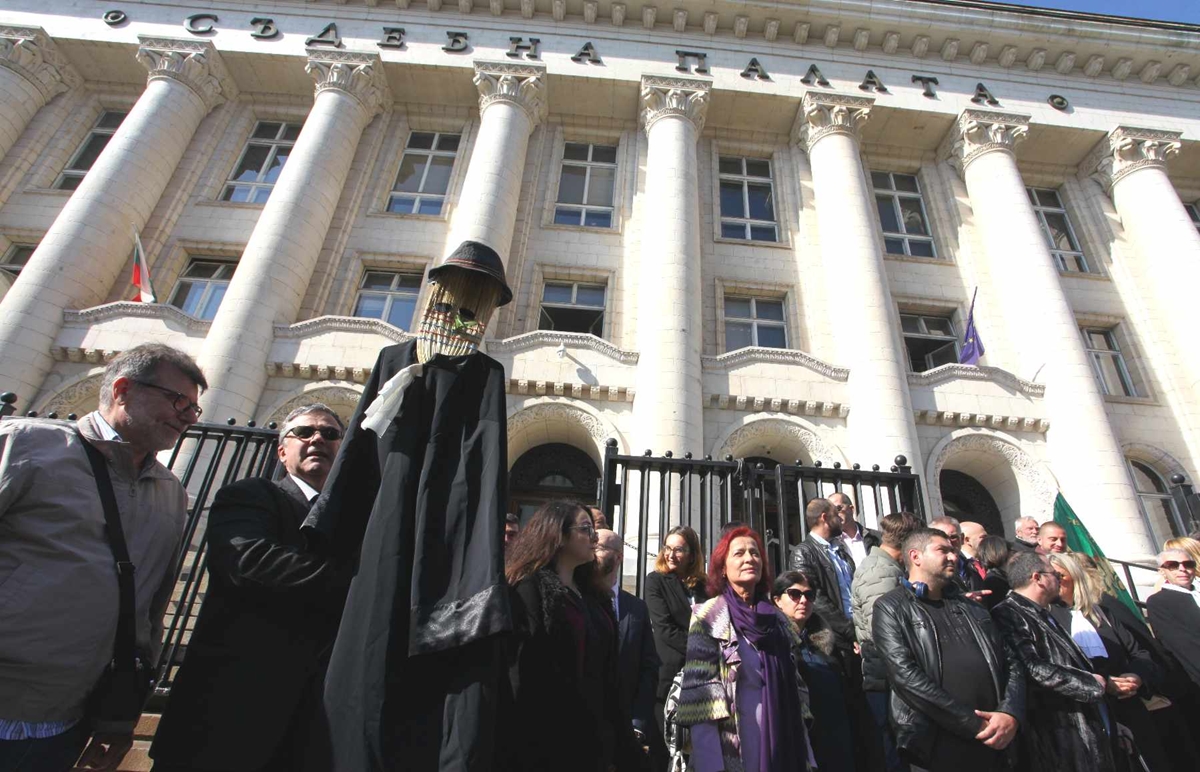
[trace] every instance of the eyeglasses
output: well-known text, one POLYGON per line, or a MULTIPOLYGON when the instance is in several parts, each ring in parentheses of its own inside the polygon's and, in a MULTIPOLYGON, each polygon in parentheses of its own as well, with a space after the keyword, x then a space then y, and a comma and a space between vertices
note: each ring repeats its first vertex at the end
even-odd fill
POLYGON ((191 401, 187 396, 183 394, 152 383, 141 381, 135 381, 133 382, 141 386, 158 390, 167 396, 172 400, 172 406, 181 416, 190 411, 194 413, 195 417, 199 419, 203 412, 202 408, 196 403, 191 401))
POLYGON ((592 524, 585 524, 581 525, 568 526, 568 530, 581 532, 589 536, 593 536, 596 534, 596 530, 592 524))
POLYGON ((1177 570, 1181 567, 1191 571, 1196 571, 1196 562, 1192 560, 1186 560, 1184 561, 1164 561, 1159 567, 1166 570, 1171 571, 1177 570))
POLYGON ((291 435, 303 441, 307 441, 313 438, 318 432, 324 441, 331 442, 341 440, 343 435, 341 430, 335 427, 324 426, 318 427, 307 425, 299 425, 290 428, 284 435, 284 437, 291 435))
POLYGON ((807 590, 801 590, 793 588, 790 588, 786 590, 787 597, 794 602, 799 603, 803 599, 813 602, 816 597, 816 591, 811 589, 807 590))
POLYGON ((691 553, 690 547, 685 546, 681 547, 672 547, 666 546, 663 548, 664 554, 687 555, 691 553))

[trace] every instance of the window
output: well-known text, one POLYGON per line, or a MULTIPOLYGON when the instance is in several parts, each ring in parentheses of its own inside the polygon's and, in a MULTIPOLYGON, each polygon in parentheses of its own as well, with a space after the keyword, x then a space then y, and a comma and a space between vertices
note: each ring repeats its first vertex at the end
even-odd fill
POLYGON ((787 334, 783 300, 746 297, 732 297, 726 296, 724 300, 725 334, 725 351, 728 352, 747 347, 754 346, 773 348, 787 348, 787 334))
POLYGON ((23 267, 25 266, 36 249, 36 246, 15 244, 11 246, 0 261, 0 269, 14 276, 18 275, 23 267))
POLYGON ((55 189, 68 190, 75 190, 100 155, 127 114, 125 111, 104 111, 95 125, 65 168, 54 185, 55 189))
POLYGON ((172 294, 169 304, 180 309, 185 313, 200 320, 211 321, 215 316, 223 298, 236 267, 233 263, 200 258, 191 261, 172 294))
POLYGON ((1052 255, 1060 271, 1073 272, 1091 272, 1086 259, 1080 248, 1058 193, 1052 189, 1027 188, 1028 195, 1033 206, 1052 255))
POLYGON ((1189 532, 1182 522, 1174 501, 1166 484, 1157 472, 1145 464, 1131 459, 1127 459, 1129 470, 1135 486, 1143 513, 1149 523, 1155 543, 1160 545, 1169 539, 1185 535, 1189 532))
POLYGON ((387 211, 402 214, 440 215, 442 212, 461 135, 424 132, 411 132, 401 162, 400 168, 388 202, 387 211))
POLYGON ((1200 211, 1196 204, 1184 204, 1185 208, 1190 218, 1193 225, 1200 231, 1200 211))
POLYGON ((1136 397, 1139 396, 1119 348, 1113 329, 1086 329, 1082 330, 1085 344, 1097 378, 1105 395, 1136 397))
POLYGON ((253 133, 223 192, 221 200, 240 203, 264 204, 267 200, 273 187, 284 167, 302 127, 299 123, 258 121, 253 133))
POLYGON ((923 257, 937 257, 924 207, 918 179, 915 175, 883 172, 872 172, 871 177, 884 238, 885 251, 889 254, 923 257))
POLYGON ((548 282, 544 285, 538 329, 584 333, 602 337, 605 305, 606 288, 600 285, 548 282))
POLYGON ((554 219, 555 224, 610 228, 613 223, 613 207, 617 147, 567 142, 565 146, 557 202, 554 219))
POLYGON ((721 238, 755 241, 778 242, 771 172, 770 160, 735 157, 719 157, 719 167, 721 238))
POLYGON ((357 317, 380 319, 402 330, 410 330, 422 282, 422 275, 374 271, 367 271, 362 280, 353 315, 357 317))
POLYGON ((910 372, 919 373, 947 364, 958 363, 958 337, 950 318, 944 317, 907 314, 900 314, 903 337, 909 361, 910 372))

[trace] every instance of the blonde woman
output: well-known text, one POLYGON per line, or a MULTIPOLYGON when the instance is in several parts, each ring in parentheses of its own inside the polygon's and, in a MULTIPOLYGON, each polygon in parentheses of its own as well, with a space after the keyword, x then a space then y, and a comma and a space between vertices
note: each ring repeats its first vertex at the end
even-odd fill
POLYGON ((1143 649, 1129 630, 1100 606, 1103 590, 1094 571, 1088 571, 1071 553, 1054 553, 1048 556, 1060 583, 1060 603, 1050 607, 1052 616, 1089 658, 1095 672, 1107 678, 1106 703, 1115 720, 1131 730, 1137 747, 1151 772, 1169 772, 1172 767, 1154 722, 1141 698, 1152 696, 1162 675, 1148 652, 1143 649))
POLYGON ((1195 562, 1200 566, 1200 540, 1187 536, 1169 539, 1171 540, 1165 541, 1164 550, 1182 550, 1195 562))

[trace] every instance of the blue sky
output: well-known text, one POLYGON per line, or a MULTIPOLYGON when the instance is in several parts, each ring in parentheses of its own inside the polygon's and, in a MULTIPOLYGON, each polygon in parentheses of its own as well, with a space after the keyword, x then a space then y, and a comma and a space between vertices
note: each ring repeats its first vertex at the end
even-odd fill
POLYGON ((1001 0, 1017 5, 1099 13, 1112 15, 1192 23, 1200 24, 1200 0, 1001 0))

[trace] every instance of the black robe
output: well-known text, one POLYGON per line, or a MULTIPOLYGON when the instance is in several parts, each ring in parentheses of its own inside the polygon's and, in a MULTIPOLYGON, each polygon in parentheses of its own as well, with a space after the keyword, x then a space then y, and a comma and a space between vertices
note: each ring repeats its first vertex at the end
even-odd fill
POLYGON ((503 536, 507 499, 507 444, 503 366, 480 352, 462 357, 435 356, 406 390, 398 413, 381 438, 361 426, 365 411, 386 381, 416 360, 415 341, 382 349, 325 487, 304 525, 315 543, 336 557, 360 555, 324 686, 336 768, 340 772, 391 772, 395 770, 489 770, 492 763, 497 712, 506 687, 503 645, 513 626, 503 574, 503 536))

